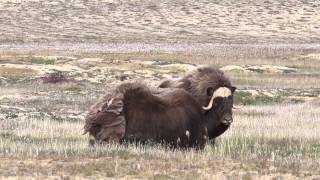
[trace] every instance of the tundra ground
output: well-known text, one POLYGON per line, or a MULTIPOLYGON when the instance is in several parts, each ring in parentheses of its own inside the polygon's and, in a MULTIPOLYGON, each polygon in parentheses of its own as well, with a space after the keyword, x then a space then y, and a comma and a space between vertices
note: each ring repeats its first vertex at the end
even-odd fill
POLYGON ((198 178, 207 179, 240 178, 244 179, 269 178, 284 178, 311 179, 320 177, 320 136, 317 131, 320 127, 319 73, 320 51, 316 49, 301 49, 294 51, 287 49, 252 49, 242 50, 242 57, 232 56, 238 52, 223 53, 219 55, 211 55, 214 48, 195 54, 180 52, 98 53, 78 53, 72 54, 54 51, 40 52, 2 49, 0 60, 0 138, 1 178, 9 177, 30 178, 116 178, 143 178, 166 179, 174 178, 191 179, 198 178), (84 118, 89 107, 102 94, 121 82, 120 79, 132 80, 138 79, 156 83, 165 78, 174 78, 182 75, 187 71, 201 64, 211 64, 223 70, 238 88, 234 101, 240 108, 234 110, 234 122, 230 130, 217 139, 214 145, 209 143, 203 151, 174 151, 161 147, 144 147, 111 145, 93 148, 88 146, 88 136, 82 134, 84 118))
POLYGON ((108 178, 121 179, 293 179, 320 179, 320 90, 320 1, 294 0, 287 1, 269 0, 218 0, 179 1, 171 0, 158 1, 152 0, 59 0, 55 1, 37 0, 0 0, 0 179, 104 179, 108 178), (224 71, 238 88, 235 95, 235 101, 238 108, 234 110, 234 122, 229 130, 218 139, 214 145, 209 143, 203 151, 174 151, 158 146, 128 146, 110 145, 92 148, 88 146, 88 136, 82 134, 84 119, 89 107, 104 93, 124 80, 145 80, 154 85, 161 79, 178 77, 196 66, 210 64, 224 71))
POLYGON ((124 42, 129 43, 133 42, 154 43, 164 42, 183 43, 299 43, 318 43, 320 39, 320 19, 319 15, 320 7, 320 1, 296 0, 285 1, 271 0, 258 0, 254 1, 246 0, 200 0, 196 1, 188 0, 179 1, 167 0, 160 1, 152 0, 75 0, 70 1, 66 0, 49 1, 43 0, 0 0, 0 7, 0 31, 0 43, 36 43, 79 42, 93 43, 114 42, 119 43, 124 42))

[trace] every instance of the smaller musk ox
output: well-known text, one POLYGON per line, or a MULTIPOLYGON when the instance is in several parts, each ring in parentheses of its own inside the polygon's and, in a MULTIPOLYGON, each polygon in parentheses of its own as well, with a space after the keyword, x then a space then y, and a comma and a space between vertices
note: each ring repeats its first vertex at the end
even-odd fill
POLYGON ((220 135, 229 127, 232 120, 233 93, 235 88, 231 86, 230 81, 225 77, 221 71, 208 67, 199 68, 177 81, 169 80, 163 82, 158 88, 154 89, 140 83, 124 83, 120 85, 111 93, 105 96, 91 108, 86 118, 85 132, 93 136, 97 142, 120 142, 129 141, 166 143, 173 147, 179 147, 183 148, 194 147, 198 149, 202 149, 206 142, 208 135, 211 139, 220 135))
POLYGON ((222 71, 215 69, 211 67, 201 67, 189 73, 184 77, 178 80, 166 80, 159 85, 159 88, 180 88, 185 90, 191 94, 195 99, 203 108, 205 111, 205 116, 206 126, 208 131, 208 135, 209 139, 213 139, 219 136, 225 132, 230 126, 233 120, 232 112, 233 104, 233 94, 236 88, 232 86, 230 80, 226 77, 222 71))

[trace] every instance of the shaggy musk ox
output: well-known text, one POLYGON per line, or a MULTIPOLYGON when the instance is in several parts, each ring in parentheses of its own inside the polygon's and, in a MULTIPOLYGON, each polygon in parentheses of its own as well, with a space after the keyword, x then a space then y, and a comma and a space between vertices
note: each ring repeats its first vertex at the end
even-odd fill
POLYGON ((226 77, 222 71, 215 69, 211 67, 202 67, 190 72, 184 77, 178 80, 167 80, 163 82, 159 85, 159 88, 178 88, 183 89, 190 93, 195 99, 203 108, 206 114, 204 115, 208 132, 209 139, 213 139, 219 136, 227 130, 230 126, 233 120, 232 114, 233 102, 233 94, 236 88, 231 85, 230 80, 226 77))
POLYGON ((147 142, 158 143, 163 143, 169 145, 169 147, 177 147, 186 148, 193 147, 197 149, 202 149, 206 143, 207 137, 207 131, 203 114, 203 110, 196 100, 186 91, 182 89, 153 89, 141 83, 124 83, 119 86, 112 93, 105 96, 92 107, 86 119, 85 132, 89 132, 98 142, 138 142, 143 143, 147 142))
POLYGON ((86 118, 85 133, 87 132, 95 138, 95 142, 133 142, 149 142, 164 143, 168 144, 172 147, 179 147, 183 148, 194 147, 198 149, 202 149, 207 141, 207 135, 211 139, 221 135, 224 131, 228 129, 232 121, 233 93, 235 89, 221 71, 215 69, 210 67, 202 67, 191 72, 179 80, 166 80, 157 88, 152 88, 140 83, 124 83, 120 85, 113 91, 102 98, 91 108, 86 118))

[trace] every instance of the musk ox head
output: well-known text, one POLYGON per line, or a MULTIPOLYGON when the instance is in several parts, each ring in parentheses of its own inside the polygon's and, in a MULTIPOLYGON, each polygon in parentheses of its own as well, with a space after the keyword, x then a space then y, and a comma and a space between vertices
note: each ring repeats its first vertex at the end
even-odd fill
POLYGON ((217 69, 210 67, 201 67, 190 72, 184 77, 180 79, 175 81, 171 80, 167 80, 161 83, 159 87, 162 88, 182 88, 188 91, 196 100, 202 108, 207 120, 207 124, 208 134, 210 139, 214 138, 222 134, 226 130, 228 129, 233 120, 232 112, 233 104, 233 94, 236 88, 232 86, 230 80, 225 76, 223 72, 217 69))

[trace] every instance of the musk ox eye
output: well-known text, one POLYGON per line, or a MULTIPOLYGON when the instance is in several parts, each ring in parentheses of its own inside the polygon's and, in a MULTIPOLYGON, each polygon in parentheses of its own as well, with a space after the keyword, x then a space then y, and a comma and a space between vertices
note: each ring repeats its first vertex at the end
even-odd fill
POLYGON ((232 86, 231 88, 231 92, 234 93, 236 89, 236 87, 232 86))
POLYGON ((210 87, 208 88, 207 89, 207 96, 211 96, 210 97, 213 95, 214 91, 215 90, 211 87, 210 87))

